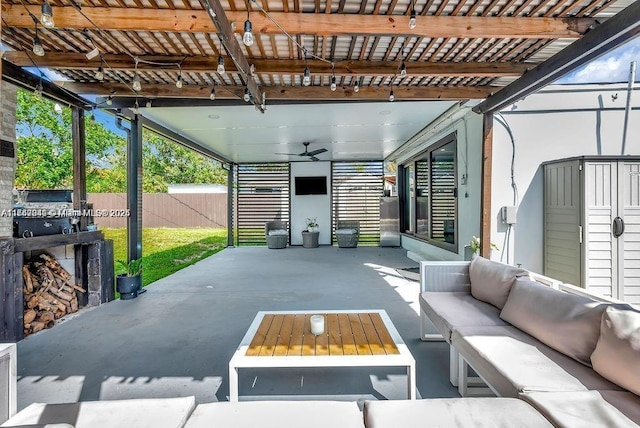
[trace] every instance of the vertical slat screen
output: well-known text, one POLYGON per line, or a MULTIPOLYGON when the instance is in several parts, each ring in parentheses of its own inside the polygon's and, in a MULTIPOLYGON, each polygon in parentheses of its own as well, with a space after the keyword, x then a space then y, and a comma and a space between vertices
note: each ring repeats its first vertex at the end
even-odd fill
POLYGON ((237 233, 238 245, 266 245, 264 233, 265 222, 276 220, 289 222, 289 184, 290 176, 288 163, 270 163, 268 164, 239 164, 237 170, 237 233))
MULTIPOLYGON (((379 245, 380 239, 380 199, 383 194, 383 162, 379 161, 369 162, 333 162, 332 167, 333 228, 334 233, 338 221, 349 220, 358 220, 360 224, 360 232, 359 245, 379 245)), ((337 241, 333 233, 333 242, 337 241)))

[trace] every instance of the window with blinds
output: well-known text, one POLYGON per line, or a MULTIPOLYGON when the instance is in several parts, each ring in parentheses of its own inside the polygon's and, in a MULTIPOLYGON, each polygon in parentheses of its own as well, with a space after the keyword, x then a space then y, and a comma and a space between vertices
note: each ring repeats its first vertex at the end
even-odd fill
POLYGON ((289 192, 290 172, 288 163, 270 163, 266 164, 242 164, 237 167, 237 185, 236 192, 237 204, 236 208, 237 240, 238 245, 266 245, 265 232, 265 223, 269 221, 282 221, 289 222, 289 192))
MULTIPOLYGON (((350 220, 358 220, 360 224, 360 230, 359 245, 379 245, 380 239, 380 200, 384 190, 383 177, 383 161, 368 161, 366 162, 333 162, 332 167, 333 230, 336 230, 337 221, 350 220)), ((332 239, 336 242, 335 233, 332 239)))

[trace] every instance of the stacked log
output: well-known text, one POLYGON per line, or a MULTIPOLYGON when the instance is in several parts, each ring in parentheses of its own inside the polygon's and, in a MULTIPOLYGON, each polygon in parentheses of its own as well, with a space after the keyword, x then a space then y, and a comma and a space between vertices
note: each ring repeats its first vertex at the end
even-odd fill
POLYGON ((77 292, 84 293, 86 290, 71 281, 71 274, 67 271, 53 258, 46 254, 42 254, 36 259, 25 263, 22 270, 24 282, 24 333, 25 337, 40 330, 53 327, 56 320, 68 314, 77 312, 78 308, 77 292))

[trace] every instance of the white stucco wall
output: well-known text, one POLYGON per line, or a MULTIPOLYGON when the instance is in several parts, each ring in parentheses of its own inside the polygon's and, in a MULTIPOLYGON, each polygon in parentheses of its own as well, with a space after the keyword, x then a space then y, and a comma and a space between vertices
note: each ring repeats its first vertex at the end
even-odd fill
MULTIPOLYGON (((506 129, 496 120, 494 126, 492 189, 492 213, 491 240, 500 247, 501 252, 493 252, 492 258, 518 264, 532 271, 543 272, 543 178, 541 164, 547 161, 582 155, 621 155, 624 114, 626 99, 626 84, 609 84, 605 85, 550 86, 534 95, 529 96, 501 112, 502 116, 511 129, 515 143, 514 176, 518 191, 518 201, 517 224, 513 226, 508 246, 505 240, 507 229, 500 219, 500 207, 514 204, 510 175, 512 144, 506 129)), ((640 90, 635 90, 632 96, 632 106, 625 155, 640 155, 640 90)))
POLYGON ((453 132, 457 132, 457 150, 458 170, 457 174, 458 190, 458 252, 456 253, 407 236, 402 236, 402 247, 414 252, 426 258, 438 260, 464 260, 464 248, 470 241, 474 235, 479 237, 480 229, 481 168, 482 150, 482 116, 476 114, 469 111, 460 119, 441 122, 438 128, 432 133, 413 150, 397 160, 400 164, 417 155, 453 132), (467 177, 466 184, 464 184, 463 175, 467 177))
POLYGON ((291 222, 291 245, 302 245, 302 237, 301 233, 306 227, 306 218, 316 218, 319 228, 319 245, 331 245, 331 162, 320 162, 292 162, 290 168, 291 222), (300 176, 327 176, 327 195, 295 195, 295 177, 300 176))

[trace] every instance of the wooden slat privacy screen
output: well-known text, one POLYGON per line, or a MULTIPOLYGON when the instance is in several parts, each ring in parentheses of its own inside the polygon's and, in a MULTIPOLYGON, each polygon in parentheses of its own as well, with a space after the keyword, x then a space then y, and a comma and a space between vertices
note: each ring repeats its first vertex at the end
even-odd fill
POLYGON ((237 237, 238 245, 265 245, 264 227, 267 221, 289 221, 289 186, 290 176, 288 163, 271 163, 267 164, 239 164, 237 171, 237 237))
MULTIPOLYGON (((367 162, 334 162, 332 166, 333 223, 333 231, 336 229, 337 221, 356 220, 360 221, 360 232, 359 245, 378 245, 380 240, 380 199, 383 194, 383 161, 369 161, 367 162)), ((333 242, 337 241, 334 233, 333 242)))

